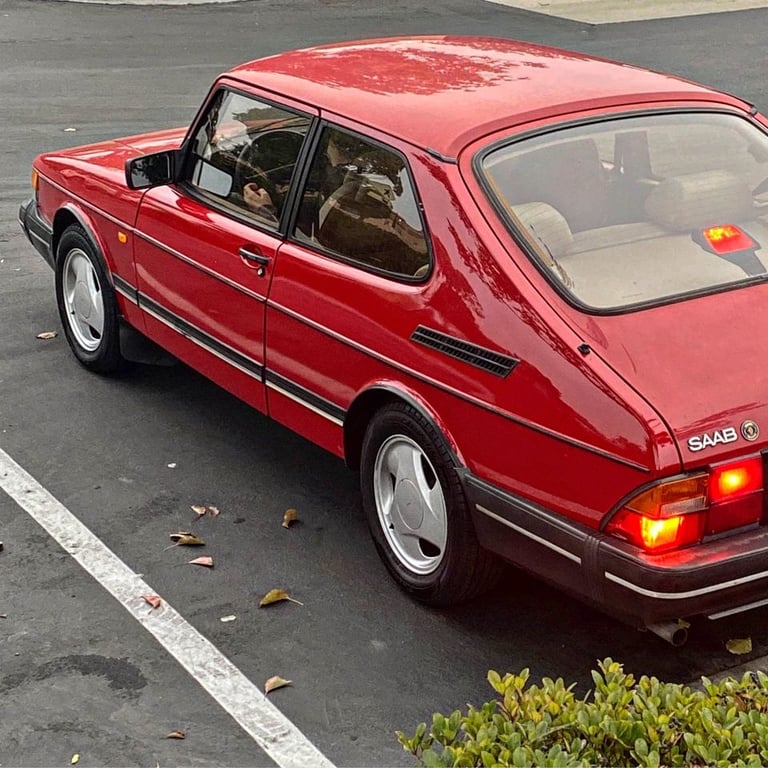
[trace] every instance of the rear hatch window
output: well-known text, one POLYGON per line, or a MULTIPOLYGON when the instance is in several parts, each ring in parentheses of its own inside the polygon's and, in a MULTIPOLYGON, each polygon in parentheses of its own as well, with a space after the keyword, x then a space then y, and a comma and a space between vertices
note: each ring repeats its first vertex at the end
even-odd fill
POLYGON ((509 143, 497 144, 480 155, 476 165, 494 204, 509 227, 557 287, 579 305, 596 310, 616 311, 761 280, 768 274, 768 136, 754 124, 733 114, 702 112, 635 116, 564 128, 509 143))

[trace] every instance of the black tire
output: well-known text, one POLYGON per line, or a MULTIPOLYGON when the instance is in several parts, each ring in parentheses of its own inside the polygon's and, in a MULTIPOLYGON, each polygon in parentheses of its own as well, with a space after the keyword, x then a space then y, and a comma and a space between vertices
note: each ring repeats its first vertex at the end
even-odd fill
POLYGON ((361 461, 361 486, 364 511, 376 547, 390 573, 401 588, 419 601, 435 606, 445 606, 466 600, 490 588, 497 581, 502 569, 501 562, 479 545, 453 457, 443 437, 430 421, 410 405, 401 402, 389 405, 377 412, 369 424, 363 443, 361 461), (435 523, 430 527, 417 522, 428 517, 435 523), (444 528, 440 525, 441 507, 444 511, 444 528), (426 539, 414 534, 425 531, 426 539), (397 478, 392 463, 397 465, 397 478))
POLYGON ((57 247, 55 275, 57 305, 65 336, 74 355, 83 366, 92 371, 104 374, 116 372, 122 367, 124 361, 120 351, 118 313, 116 299, 101 257, 80 225, 72 224, 64 231, 57 247))

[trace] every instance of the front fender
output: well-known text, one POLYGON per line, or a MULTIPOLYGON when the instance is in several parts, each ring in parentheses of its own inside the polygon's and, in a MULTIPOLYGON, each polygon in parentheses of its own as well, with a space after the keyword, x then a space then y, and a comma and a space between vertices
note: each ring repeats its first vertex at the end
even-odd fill
POLYGON ((52 248, 54 259, 56 259, 59 241, 64 231, 73 224, 79 224, 84 231, 86 236, 96 251, 104 260, 110 282, 112 282, 112 272, 113 266, 110 262, 108 251, 89 213, 72 202, 68 202, 56 211, 53 222, 53 229, 52 248))

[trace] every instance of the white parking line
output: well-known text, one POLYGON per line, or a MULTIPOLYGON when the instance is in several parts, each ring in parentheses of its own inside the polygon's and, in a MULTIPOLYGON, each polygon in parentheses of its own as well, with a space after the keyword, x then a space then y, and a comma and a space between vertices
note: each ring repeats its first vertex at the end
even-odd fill
POLYGON ((0 448, 0 487, 40 525, 146 629, 234 719, 281 768, 333 768, 332 764, 317 749, 266 697, 261 691, 210 642, 164 600, 160 608, 151 611, 140 595, 153 593, 153 589, 121 560, 65 507, 8 455, 0 448))

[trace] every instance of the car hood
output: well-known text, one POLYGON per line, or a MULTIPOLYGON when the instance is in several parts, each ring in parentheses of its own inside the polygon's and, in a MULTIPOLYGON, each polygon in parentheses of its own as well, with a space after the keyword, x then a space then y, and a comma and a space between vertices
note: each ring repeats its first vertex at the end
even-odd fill
POLYGON ((571 320, 581 331, 586 342, 638 392, 664 419, 676 440, 684 467, 699 466, 730 457, 759 451, 768 445, 768 285, 763 283, 648 309, 610 316, 586 315, 570 309, 571 320))
POLYGON ((165 150, 179 147, 186 133, 187 128, 178 128, 130 136, 115 140, 115 144, 129 147, 135 150, 139 154, 148 154, 165 150))
POLYGON ((88 169, 93 173, 110 175, 114 171, 118 178, 123 178, 125 162, 134 157, 179 147, 187 129, 172 129, 95 143, 43 154, 41 158, 46 167, 77 169, 88 169))
POLYGON ((120 221, 130 224, 134 220, 139 201, 145 191, 128 189, 125 180, 125 162, 140 155, 176 148, 180 145, 185 134, 184 128, 157 132, 108 141, 42 154, 35 161, 35 167, 42 176, 63 187, 71 194, 81 198, 120 221))

